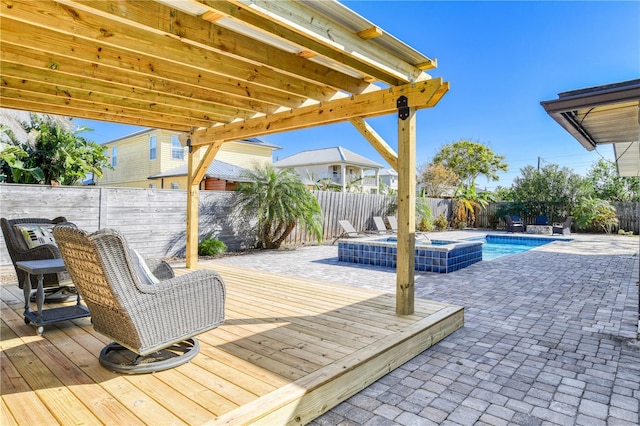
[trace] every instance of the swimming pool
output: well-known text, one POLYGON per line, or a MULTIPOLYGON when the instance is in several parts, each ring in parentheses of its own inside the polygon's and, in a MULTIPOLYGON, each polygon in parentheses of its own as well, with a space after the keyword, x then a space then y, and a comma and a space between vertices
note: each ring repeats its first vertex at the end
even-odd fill
POLYGON ((570 241, 565 238, 541 237, 532 237, 503 235, 487 235, 484 237, 469 239, 469 241, 483 241, 482 252, 482 260, 486 261, 490 261, 503 256, 525 252, 533 248, 548 244, 554 241, 570 241))

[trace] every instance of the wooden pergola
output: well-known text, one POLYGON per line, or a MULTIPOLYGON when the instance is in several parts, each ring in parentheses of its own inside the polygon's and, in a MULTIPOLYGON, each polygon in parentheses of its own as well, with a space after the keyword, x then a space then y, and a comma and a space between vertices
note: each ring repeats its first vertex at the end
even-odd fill
POLYGON ((187 218, 187 267, 197 265, 199 182, 224 142, 349 120, 398 173, 398 244, 396 313, 403 315, 414 312, 413 276, 415 237, 416 110, 435 106, 450 86, 440 78, 433 78, 424 71, 437 67, 436 62, 411 48, 336 1, 186 0, 104 0, 1 0, 0 49, 1 103, 2 107, 184 132, 190 149, 187 218), (398 113, 398 154, 368 125, 365 118, 398 113))

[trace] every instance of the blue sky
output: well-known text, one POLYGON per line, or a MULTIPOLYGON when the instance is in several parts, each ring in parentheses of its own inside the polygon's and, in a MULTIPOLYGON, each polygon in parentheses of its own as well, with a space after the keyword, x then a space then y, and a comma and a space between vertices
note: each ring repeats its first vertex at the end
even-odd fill
MULTIPOLYGON (((343 1, 346 5, 389 33, 428 56, 438 60, 438 67, 428 73, 450 82, 450 90, 435 108, 419 110, 417 114, 417 164, 428 163, 442 145, 464 139, 484 142, 496 153, 505 156, 510 171, 500 174, 500 182, 477 181, 480 187, 509 186, 523 166, 554 163, 582 174, 601 157, 613 159, 613 151, 608 147, 589 152, 547 115, 539 101, 556 99, 559 92, 640 78, 640 1, 614 2, 550 2, 376 1, 343 1)), ((265 136, 263 140, 283 147, 273 155, 281 159, 300 151, 339 145, 387 166, 382 158, 350 124, 344 123, 310 129, 265 136)), ((100 143, 132 133, 140 128, 83 120, 74 120, 95 130, 85 136, 100 143)), ((367 120, 395 150, 397 146, 397 118, 392 115, 367 120)))

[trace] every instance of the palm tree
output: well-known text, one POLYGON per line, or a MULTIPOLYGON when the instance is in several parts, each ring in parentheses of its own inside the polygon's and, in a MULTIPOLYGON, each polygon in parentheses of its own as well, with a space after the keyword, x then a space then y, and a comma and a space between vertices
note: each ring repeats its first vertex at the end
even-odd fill
POLYGON ((322 238, 322 222, 321 209, 318 201, 303 183, 293 169, 276 170, 271 164, 266 164, 247 171, 244 176, 251 182, 242 183, 238 186, 239 198, 234 207, 235 212, 244 216, 257 216, 258 237, 257 248, 277 249, 290 234, 297 224, 316 237, 319 242, 322 238))
POLYGON ((462 226, 459 224, 464 224, 470 226, 475 226, 476 217, 476 213, 485 208, 493 200, 490 193, 486 192, 478 194, 474 186, 463 184, 456 190, 454 197, 452 226, 455 227, 462 226))
POLYGON ((49 184, 57 182, 63 185, 73 185, 79 183, 89 172, 100 178, 103 168, 111 168, 102 146, 83 138, 78 134, 90 129, 83 127, 73 130, 72 118, 0 109, 0 177, 11 183, 28 184, 32 183, 49 184))
MULTIPOLYGON (((25 130, 24 123, 31 122, 34 117, 37 117, 52 127, 59 127, 65 131, 72 132, 74 129, 74 125, 71 119, 66 117, 48 114, 41 114, 4 108, 0 108, 0 123, 8 130, 12 133, 16 141, 33 144, 35 143, 35 135, 25 130)), ((0 142, 8 142, 10 138, 4 133, 0 133, 0 142)))

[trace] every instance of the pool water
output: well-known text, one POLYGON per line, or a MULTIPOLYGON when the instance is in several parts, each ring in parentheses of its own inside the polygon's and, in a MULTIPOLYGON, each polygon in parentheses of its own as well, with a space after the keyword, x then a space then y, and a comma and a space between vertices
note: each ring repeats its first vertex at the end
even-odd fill
POLYGON ((567 241, 566 239, 552 238, 521 237, 500 235, 500 236, 487 235, 487 236, 481 239, 484 243, 482 247, 482 260, 486 261, 490 261, 503 256, 525 252, 535 247, 538 247, 554 241, 567 241))

